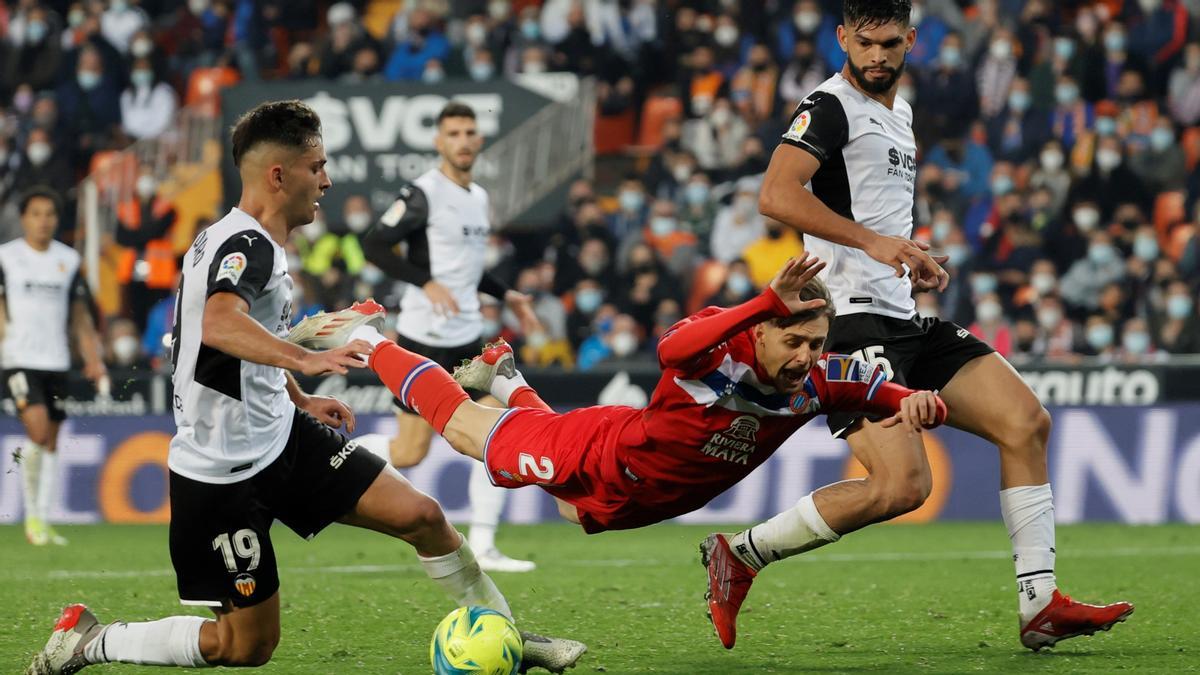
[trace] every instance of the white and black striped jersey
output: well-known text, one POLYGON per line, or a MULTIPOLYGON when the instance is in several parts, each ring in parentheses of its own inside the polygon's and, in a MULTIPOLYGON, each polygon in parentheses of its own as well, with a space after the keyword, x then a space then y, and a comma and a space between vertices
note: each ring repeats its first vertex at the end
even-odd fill
POLYGON ((81 257, 73 248, 53 240, 46 251, 37 251, 22 238, 0 245, 0 293, 5 299, 7 318, 0 360, 4 369, 26 369, 63 372, 70 369, 71 361, 68 325, 70 320, 72 303, 77 299, 90 303, 90 293, 81 273, 81 257))
MULTIPOLYGON (((897 96, 892 110, 853 87, 841 74, 835 74, 800 102, 781 141, 806 150, 822 163, 808 185, 814 195, 833 211, 883 235, 910 237, 912 232, 916 165, 916 144, 912 129, 911 105, 897 96)), ((821 276, 829 288, 838 314, 871 313, 906 319, 915 315, 911 284, 907 277, 896 277, 894 268, 874 260, 860 249, 843 246, 805 234, 805 249, 828 263, 821 276)))
POLYGON ((177 431, 170 444, 168 465, 171 470, 193 480, 210 483, 226 483, 244 480, 270 464, 283 450, 291 430, 295 408, 287 392, 285 374, 280 368, 243 361, 202 343, 203 316, 207 299, 215 293, 234 292, 248 302, 250 316, 279 337, 287 335, 292 309, 292 285, 285 253, 254 218, 235 207, 229 214, 200 233, 184 257, 174 319, 172 351, 174 397, 173 402, 177 431))
POLYGON ((366 257, 390 277, 410 283, 403 295, 397 325, 398 333, 421 344, 440 347, 461 346, 479 340, 482 330, 479 290, 502 299, 507 288, 503 282, 486 272, 484 260, 490 228, 488 193, 476 183, 464 189, 435 167, 400 190, 397 198, 365 239, 366 257), (433 279, 451 291, 458 306, 458 313, 449 317, 437 315, 421 286, 433 279), (408 247, 405 256, 398 255, 393 249, 402 242, 408 247))

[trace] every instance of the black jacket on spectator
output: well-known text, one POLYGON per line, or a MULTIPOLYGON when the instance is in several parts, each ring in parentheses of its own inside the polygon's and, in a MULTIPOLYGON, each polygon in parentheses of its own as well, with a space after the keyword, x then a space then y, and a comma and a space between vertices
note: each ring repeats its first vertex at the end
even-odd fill
POLYGON ((18 47, 5 43, 0 43, 0 93, 6 102, 18 85, 27 83, 36 91, 51 89, 55 85, 63 55, 59 45, 57 33, 52 33, 38 45, 25 45, 18 47))
POLYGON ((1100 210, 1102 224, 1110 221, 1117 206, 1126 203, 1136 204, 1145 213, 1149 213, 1152 205, 1152 197, 1141 180, 1123 163, 1106 175, 1095 166, 1089 174, 1077 180, 1070 190, 1067 203, 1072 204, 1082 200, 1090 200, 1095 202, 1100 210))

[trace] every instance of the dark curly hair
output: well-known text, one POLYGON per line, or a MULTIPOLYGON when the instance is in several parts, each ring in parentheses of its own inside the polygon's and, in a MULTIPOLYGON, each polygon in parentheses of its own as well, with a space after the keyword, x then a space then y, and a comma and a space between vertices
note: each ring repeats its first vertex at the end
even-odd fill
POLYGON ((263 143, 270 143, 293 149, 302 150, 318 143, 321 137, 321 122, 314 110, 300 100, 266 101, 240 116, 232 129, 232 153, 235 166, 239 166, 243 157, 256 146, 263 143))
POLYGON ((869 29, 895 22, 907 26, 909 22, 911 9, 911 0, 845 0, 843 8, 844 25, 857 29, 869 29))

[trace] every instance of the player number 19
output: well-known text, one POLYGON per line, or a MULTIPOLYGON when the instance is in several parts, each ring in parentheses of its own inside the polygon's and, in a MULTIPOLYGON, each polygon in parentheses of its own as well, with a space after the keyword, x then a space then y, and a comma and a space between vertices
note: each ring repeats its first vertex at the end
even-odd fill
POLYGON ((870 365, 882 367, 889 382, 893 379, 894 372, 891 364, 888 358, 883 355, 885 348, 881 345, 876 345, 863 348, 853 353, 852 357, 868 362, 870 365))
POLYGON ((232 537, 226 533, 219 534, 212 542, 213 550, 220 550, 228 571, 232 573, 239 572, 235 556, 250 560, 247 571, 255 570, 259 564, 261 556, 261 550, 256 532, 247 528, 243 528, 234 533, 232 537))

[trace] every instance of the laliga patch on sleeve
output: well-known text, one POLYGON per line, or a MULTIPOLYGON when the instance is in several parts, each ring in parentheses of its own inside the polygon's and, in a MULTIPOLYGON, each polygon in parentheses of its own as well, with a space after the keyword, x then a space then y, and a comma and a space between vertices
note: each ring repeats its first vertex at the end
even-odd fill
POLYGON ((383 214, 380 219, 383 224, 389 227, 394 227, 400 222, 407 209, 406 202, 402 199, 397 199, 383 214))
POLYGON ((229 280, 232 284, 237 285, 247 265, 247 260, 245 254, 238 252, 234 252, 225 256, 220 262, 219 269, 214 281, 218 282, 224 280, 229 280))
POLYGON ((802 137, 811 124, 812 118, 811 112, 806 110, 802 112, 797 116, 788 129, 783 135, 783 138, 794 141, 800 141, 802 137))

